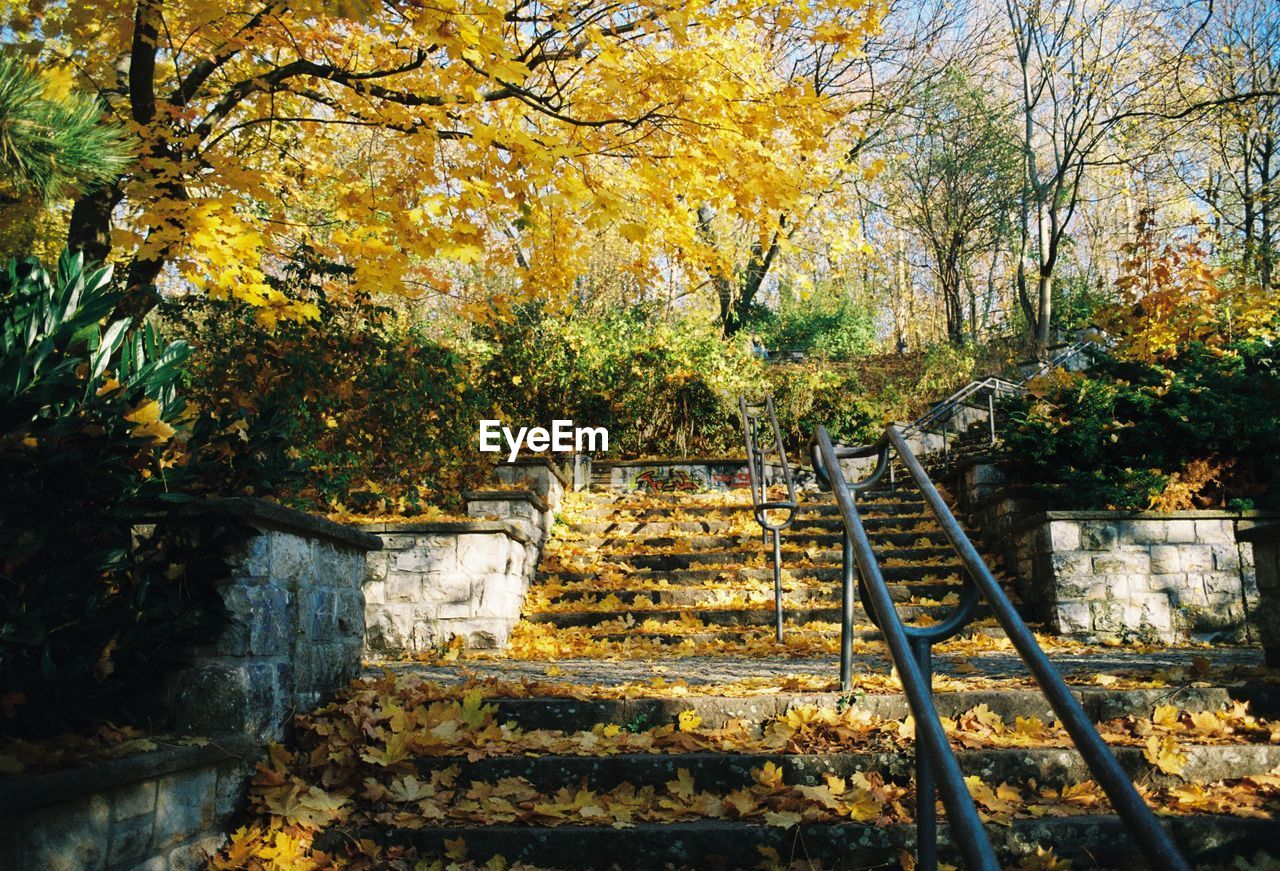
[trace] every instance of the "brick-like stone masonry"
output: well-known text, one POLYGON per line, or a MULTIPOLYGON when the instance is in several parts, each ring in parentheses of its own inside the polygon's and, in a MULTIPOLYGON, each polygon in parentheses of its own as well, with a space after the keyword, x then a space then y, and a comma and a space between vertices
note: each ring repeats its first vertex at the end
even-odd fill
POLYGON ((470 648, 502 648, 519 617, 525 591, 537 560, 537 546, 519 526, 509 521, 478 521, 384 524, 363 527, 383 538, 383 551, 370 556, 365 584, 367 637, 366 646, 370 656, 392 656, 431 650, 457 636, 465 638, 470 648))
POLYGON ((1256 564, 1256 576, 1259 595, 1259 604, 1256 617, 1260 640, 1264 648, 1267 664, 1273 668, 1280 668, 1280 523, 1271 522, 1258 524, 1240 531, 1238 536, 1252 545, 1256 564))
POLYGON ((232 738, 204 747, 181 747, 107 761, 76 770, 7 778, 0 785, 0 868, 48 871, 96 871, 100 869, 135 869, 139 871, 183 871, 200 868, 225 841, 227 826, 240 803, 259 748, 253 740, 232 738))
POLYGON ((1237 527, 1248 517, 1222 511, 1140 512, 1035 511, 1008 493, 996 468, 980 463, 963 470, 959 495, 961 504, 1016 577, 1019 594, 1033 616, 1063 635, 1096 640, 1136 639, 1172 642, 1219 636, 1247 637, 1259 601, 1251 545, 1236 540, 1237 527))
POLYGON ((257 531, 231 560, 231 573, 219 589, 232 621, 216 643, 194 651, 190 666, 171 678, 164 707, 171 713, 169 726, 183 732, 207 735, 234 733, 253 736, 261 741, 278 740, 292 712, 309 710, 322 703, 359 673, 363 648, 365 607, 362 588, 367 551, 381 547, 378 538, 325 520, 257 500, 221 500, 201 510, 202 515, 228 515, 249 522, 257 531))
POLYGON ((365 586, 367 635, 365 648, 371 657, 395 656, 433 650, 459 636, 473 649, 502 649, 520 616, 522 605, 568 481, 556 466, 544 460, 529 460, 499 466, 494 475, 502 489, 465 493, 469 521, 371 524, 362 528, 382 538, 383 552, 370 555, 365 586))

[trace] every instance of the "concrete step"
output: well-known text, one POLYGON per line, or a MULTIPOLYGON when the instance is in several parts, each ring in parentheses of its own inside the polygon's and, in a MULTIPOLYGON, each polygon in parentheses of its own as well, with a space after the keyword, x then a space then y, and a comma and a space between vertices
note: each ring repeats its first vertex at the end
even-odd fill
MULTIPOLYGON (((571 602, 584 599, 598 600, 607 596, 614 596, 626 606, 638 598, 644 598, 659 604, 696 606, 705 602, 709 596, 725 596, 755 594, 766 594, 772 599, 772 582, 759 584, 749 591, 724 588, 673 588, 604 590, 586 585, 560 591, 555 596, 555 602, 571 602)), ((909 582, 887 586, 894 601, 905 602, 913 598, 940 598, 957 589, 958 585, 951 583, 909 582)), ((836 600, 839 590, 830 584, 812 584, 783 590, 784 603, 793 604, 817 601, 836 600)))
MULTIPOLYGON (((749 504, 738 506, 691 504, 687 505, 674 505, 670 508, 660 507, 638 507, 632 510, 619 506, 584 508, 575 510, 573 514, 586 520, 625 521, 670 519, 672 515, 677 513, 695 518, 751 515, 751 508, 749 504)), ((858 503, 859 511, 866 516, 912 514, 932 517, 923 502, 898 500, 872 503, 858 503)), ((838 510, 834 503, 818 503, 806 502, 801 504, 797 516, 802 517, 838 516, 838 510)))
MULTIPOLYGON (((626 573, 639 589, 645 586, 657 587, 659 581, 666 580, 669 585, 699 584, 726 576, 730 577, 773 580, 773 569, 767 566, 742 568, 701 568, 638 570, 626 573)), ((918 581, 928 578, 941 580, 959 572, 959 563, 934 566, 912 565, 882 567, 882 573, 887 582, 918 581)), ((784 569, 788 577, 805 582, 840 581, 842 574, 840 565, 800 568, 786 565, 784 560, 784 569)), ((584 582, 596 579, 598 572, 573 570, 553 571, 540 570, 534 581, 584 582)))
MULTIPOLYGON (((740 533, 743 529, 743 523, 721 518, 691 521, 647 520, 588 521, 565 524, 563 529, 577 536, 599 535, 604 537, 669 536, 674 533, 715 535, 729 532, 740 533)), ((941 531, 931 515, 894 515, 885 517, 863 517, 863 526, 873 538, 876 533, 910 535, 940 535, 941 531), (916 533, 901 531, 906 527, 912 527, 927 523, 933 532, 923 531, 916 533)), ((787 538, 813 531, 821 533, 838 534, 843 528, 842 520, 833 515, 822 515, 814 517, 803 517, 782 534, 787 538)), ((757 527, 752 523, 746 527, 750 534, 756 534, 757 527)))
MULTIPOLYGON (((667 550, 678 547, 696 552, 709 551, 728 551, 748 547, 755 549, 762 547, 771 552, 772 535, 764 542, 758 529, 735 535, 637 535, 615 536, 592 534, 573 541, 578 547, 591 549, 604 555, 627 554, 640 550, 646 551, 667 550)), ((835 548, 840 546, 843 536, 839 531, 782 530, 780 539, 784 552, 801 552, 813 547, 835 548)), ((943 548, 947 542, 940 529, 932 534, 923 532, 909 533, 881 531, 869 532, 868 536, 874 546, 897 548, 912 547, 919 539, 926 539, 943 548)))
MULTIPOLYGON (((910 714, 906 699, 901 693, 861 694, 853 697, 835 692, 779 692, 774 694, 732 697, 692 694, 673 698, 635 697, 616 699, 536 698, 490 698, 498 707, 497 718, 503 722, 512 721, 525 729, 588 730, 600 723, 628 724, 642 718, 653 726, 674 723, 681 712, 691 710, 700 717, 705 728, 720 728, 731 720, 739 720, 749 728, 759 730, 766 722, 802 705, 844 710, 882 719, 901 719, 910 714)), ((1237 700, 1249 700, 1252 709, 1264 714, 1277 710, 1280 694, 1267 685, 1246 685, 1237 687, 1214 686, 1117 690, 1093 687, 1073 687, 1071 691, 1092 721, 1099 722, 1126 717, 1150 717, 1155 706, 1173 703, 1185 711, 1219 710, 1237 700)), ((1009 724, 1019 717, 1036 717, 1049 724, 1057 717, 1041 693, 1033 689, 988 689, 934 693, 934 703, 940 715, 954 718, 983 704, 1009 724)))
MULTIPOLYGON (((708 549, 704 551, 667 553, 619 552, 603 555, 613 564, 641 569, 669 571, 711 565, 739 566, 761 557, 765 552, 760 549, 747 550, 737 549, 708 549)), ((950 547, 884 549, 876 554, 880 561, 895 560, 917 562, 936 560, 935 568, 945 565, 959 566, 959 559, 950 547)), ((804 550, 784 547, 782 553, 784 564, 805 559, 819 564, 840 563, 842 556, 841 550, 812 548, 804 550)), ((544 557, 540 565, 545 571, 554 571, 561 562, 557 554, 551 553, 544 557)))
MULTIPOLYGON (((695 627, 682 627, 677 631, 627 631, 611 632, 602 629, 592 633, 591 637, 598 642, 623 643, 631 640, 660 645, 691 647, 721 643, 773 644, 774 635, 771 622, 767 624, 727 626, 716 631, 702 630, 695 627)), ((800 631, 811 633, 817 631, 828 637, 832 643, 837 642, 840 634, 838 628, 818 629, 795 621, 791 614, 786 614, 785 636, 800 631)), ((959 633, 960 638, 984 636, 1002 638, 1006 637, 1003 629, 997 626, 971 624, 959 633)), ((883 639, 881 633, 862 618, 856 622, 852 636, 856 641, 879 642, 883 639)))
MULTIPOLYGON (((460 756, 420 757, 413 761, 422 775, 457 764, 462 781, 495 782, 504 777, 522 777, 540 791, 551 792, 566 786, 605 791, 623 784, 660 787, 675 778, 678 769, 688 770, 698 791, 723 793, 751 784, 753 771, 771 763, 781 769, 787 785, 820 786, 828 775, 845 778, 875 772, 889 781, 905 785, 913 781, 914 753, 909 745, 899 748, 871 747, 824 754, 704 752, 670 753, 626 753, 592 756, 568 755, 494 756, 470 762, 460 756)), ((1183 743, 1179 748, 1188 758, 1180 776, 1161 773, 1145 760, 1142 747, 1113 745, 1112 751, 1131 779, 1155 787, 1181 786, 1189 781, 1207 783, 1266 774, 1280 764, 1280 746, 1264 744, 1202 745, 1183 743)), ((1071 747, 1020 747, 1006 748, 960 749, 955 753, 966 776, 978 776, 987 784, 1011 783, 1025 789, 1030 782, 1055 789, 1096 779, 1080 753, 1071 747)))
MULTIPOLYGON (((560 628, 590 626, 629 616, 638 623, 648 619, 674 619, 686 615, 699 620, 705 625, 731 627, 773 626, 776 614, 772 605, 748 608, 690 608, 677 611, 648 608, 633 608, 602 610, 549 611, 526 614, 523 619, 530 623, 554 625, 560 628)), ((785 619, 798 623, 823 622, 839 622, 841 618, 840 606, 833 600, 830 605, 783 608, 785 619)), ((912 622, 922 617, 942 620, 954 610, 954 605, 898 605, 898 614, 903 621, 912 622)), ((981 619, 985 610, 980 607, 974 619, 981 619)))
MULTIPOLYGON (((809 824, 789 828, 725 820, 694 820, 676 823, 637 823, 628 827, 567 825, 551 827, 513 825, 404 829, 371 828, 348 832, 333 828, 315 839, 317 849, 338 851, 344 841, 364 838, 387 845, 411 846, 428 855, 441 855, 461 838, 467 859, 479 863, 500 855, 509 863, 524 863, 548 869, 713 869, 761 867, 764 849, 778 854, 783 862, 804 861, 811 868, 899 868, 903 851, 914 849, 914 826, 857 823, 809 824)), ((986 832, 1006 862, 1035 853, 1036 846, 1052 846, 1057 857, 1072 860, 1074 869, 1147 867, 1132 837, 1112 814, 1013 820, 1010 826, 987 825, 986 832)), ((1274 821, 1220 816, 1174 816, 1166 822, 1185 855, 1195 864, 1228 864, 1238 857, 1249 857, 1266 848, 1275 848, 1274 821)), ((944 823, 939 829, 940 859, 958 862, 944 823)))

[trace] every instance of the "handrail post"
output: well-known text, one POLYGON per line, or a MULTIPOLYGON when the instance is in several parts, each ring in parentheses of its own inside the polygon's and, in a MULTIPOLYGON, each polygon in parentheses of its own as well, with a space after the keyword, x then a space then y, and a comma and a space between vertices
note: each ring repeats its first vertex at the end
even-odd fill
MULTIPOLYGON (((933 769, 927 754, 922 751, 922 724, 917 721, 915 740, 916 826, 916 868, 920 871, 937 871, 937 822, 936 789, 933 769)), ((931 642, 927 638, 911 638, 912 650, 927 688, 932 688, 931 642)))
POLYGON ((773 538, 774 588, 775 595, 776 639, 779 643, 783 641, 783 594, 781 580, 781 562, 780 529, 773 529, 773 538))
POLYGON ((989 424, 990 426, 990 443, 994 448, 997 438, 996 433, 995 410, 995 394, 994 389, 988 395, 989 424))
POLYGON ((842 692, 852 691, 852 664, 854 605, 854 557, 850 532, 845 528, 842 537, 842 578, 840 672, 840 687, 842 692))

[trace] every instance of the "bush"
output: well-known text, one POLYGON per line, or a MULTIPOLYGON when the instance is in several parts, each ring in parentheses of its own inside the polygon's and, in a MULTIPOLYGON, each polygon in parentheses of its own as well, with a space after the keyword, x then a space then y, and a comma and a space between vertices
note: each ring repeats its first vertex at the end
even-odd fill
POLYGON ((1059 375, 1032 385, 1032 395, 1009 403, 1010 423, 1004 443, 1015 475, 1056 508, 1118 508, 1135 510, 1222 507, 1241 500, 1277 505, 1274 466, 1280 454, 1280 375, 1274 346, 1266 340, 1249 340, 1214 349, 1194 342, 1176 359, 1164 365, 1102 358, 1088 375, 1059 375))
POLYGON ((416 514, 432 506, 458 508, 463 490, 486 479, 493 457, 475 451, 479 419, 495 415, 484 391, 476 387, 471 365, 448 347, 425 338, 421 331, 363 297, 340 307, 320 298, 321 320, 302 323, 283 322, 269 332, 255 323, 255 309, 239 301, 198 299, 167 305, 163 314, 196 346, 186 390, 193 403, 223 419, 239 420, 245 433, 270 432, 297 462, 299 473, 278 494, 281 501, 307 511, 372 514, 416 514))
POLYGON ((102 324, 120 299, 107 269, 85 270, 80 256, 64 255, 53 277, 35 261, 11 262, 0 281, 0 488, 6 496, 0 509, 0 685, 4 696, 0 731, 37 734, 96 717, 121 717, 168 672, 182 663, 175 653, 212 636, 220 624, 221 607, 213 583, 223 572, 222 554, 240 531, 230 527, 195 529, 179 522, 173 512, 195 483, 206 478, 205 449, 219 446, 216 437, 197 448, 178 436, 185 408, 175 388, 189 350, 183 343, 163 344, 148 326, 131 332, 128 319, 102 324), (142 523, 154 525, 149 535, 138 535, 142 523))
POLYGON ((784 294, 777 313, 764 309, 755 309, 749 323, 769 349, 794 349, 836 361, 846 361, 867 355, 875 347, 875 328, 872 313, 849 296, 843 287, 837 285, 824 287, 806 299, 797 298, 792 291, 784 294))
POLYGON ((768 367, 765 378, 773 395, 787 447, 793 456, 807 457, 808 446, 818 425, 825 425, 835 441, 848 444, 868 444, 878 439, 887 423, 910 421, 971 378, 973 359, 947 343, 914 354, 867 356, 856 364, 822 362, 768 367))
POLYGON ((483 367, 484 376, 509 424, 548 426, 553 419, 571 417, 581 424, 610 428, 612 456, 721 455, 741 452, 737 408, 737 395, 758 390, 762 364, 751 356, 743 340, 724 340, 711 322, 692 318, 668 319, 638 310, 614 312, 599 318, 549 316, 536 307, 524 307, 513 320, 483 331, 491 352, 483 367))

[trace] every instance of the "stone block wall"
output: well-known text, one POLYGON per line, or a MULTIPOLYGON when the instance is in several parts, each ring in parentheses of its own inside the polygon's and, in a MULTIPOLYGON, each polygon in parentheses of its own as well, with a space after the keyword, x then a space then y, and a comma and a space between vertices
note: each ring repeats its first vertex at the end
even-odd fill
POLYGON ((1256 616, 1259 638, 1264 648, 1267 664, 1274 669, 1280 669, 1280 523, 1273 522, 1260 524, 1238 531, 1238 538, 1252 546, 1256 565, 1256 578, 1259 598, 1256 616))
POLYGON ((497 482, 505 488, 521 488, 533 493, 553 511, 558 507, 566 491, 573 488, 573 482, 550 460, 543 458, 529 458, 499 465, 493 474, 497 482))
POLYGON ((535 493, 530 491, 494 490, 490 491, 472 491, 464 493, 468 516, 480 519, 508 521, 522 529, 538 549, 544 544, 554 520, 552 508, 535 493))
POLYGON ((1032 617, 1060 634, 1086 639, 1176 641, 1225 635, 1248 637, 1259 600, 1251 545, 1236 541, 1236 530, 1243 518, 1239 514, 1215 511, 1151 512, 1039 511, 1001 487, 999 475, 989 467, 973 466, 961 472, 960 503, 1015 578, 1018 593, 1032 617))
POLYGON ((520 615, 524 600, 559 505, 571 483, 555 464, 546 458, 533 458, 497 466, 494 478, 505 488, 464 493, 469 521, 373 524, 363 528, 381 538, 384 551, 370 557, 365 582, 366 612, 366 651, 373 657, 399 656, 433 650, 459 636, 473 649, 502 649, 520 615))
POLYGON ((211 854, 223 845, 230 820, 243 798, 245 785, 259 750, 257 743, 243 737, 217 741, 207 746, 164 749, 103 761, 77 769, 8 777, 0 781, 0 868, 48 871, 85 871, 89 869, 160 869, 182 871, 204 867, 211 854))
POLYGON ((382 546, 378 538, 313 516, 254 499, 230 499, 191 506, 193 522, 222 517, 247 523, 254 532, 231 559, 231 573, 219 589, 232 621, 215 644, 195 650, 188 667, 174 676, 165 689, 164 708, 170 713, 168 726, 181 731, 207 735, 235 733, 253 736, 262 741, 279 739, 292 713, 315 708, 358 674, 363 647, 365 609, 362 590, 366 553, 382 546))
POLYGON ((363 528, 381 537, 384 550, 370 555, 365 583, 366 650, 371 656, 395 656, 431 650, 459 635, 473 648, 502 648, 520 615, 523 598, 538 561, 538 548, 527 532, 513 521, 475 521, 371 524, 363 528))
POLYGON ((671 493, 748 488, 750 480, 746 462, 741 459, 692 459, 676 463, 658 464, 648 461, 625 461, 608 464, 610 489, 619 492, 656 492, 671 493))

